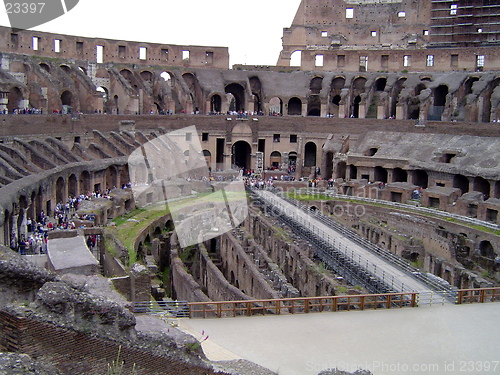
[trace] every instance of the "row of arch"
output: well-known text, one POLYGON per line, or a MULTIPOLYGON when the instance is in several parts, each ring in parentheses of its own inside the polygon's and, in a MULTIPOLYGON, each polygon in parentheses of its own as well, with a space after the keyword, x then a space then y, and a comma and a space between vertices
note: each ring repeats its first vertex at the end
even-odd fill
MULTIPOLYGON (((373 182, 381 182, 385 183, 396 182, 410 182, 425 189, 429 187, 429 176, 427 171, 419 169, 417 170, 407 171, 398 167, 391 169, 391 178, 389 181, 389 169, 376 165, 373 169, 373 182)), ((454 174, 452 180, 452 187, 460 189, 462 195, 471 191, 481 192, 485 197, 500 198, 500 181, 491 182, 480 176, 475 176, 472 179, 461 174, 454 174)), ((336 172, 334 178, 350 179, 365 178, 369 176, 359 176, 357 167, 353 164, 348 165, 343 160, 336 165, 336 172)), ((331 154, 330 152, 327 159, 331 154)))
POLYGON ((68 196, 78 196, 82 194, 86 195, 94 191, 102 191, 116 187, 120 187, 130 181, 127 166, 111 165, 104 170, 94 171, 84 170, 80 172, 73 172, 66 176, 60 175, 48 180, 40 180, 38 186, 31 187, 28 193, 21 193, 16 199, 11 207, 5 207, 3 211, 3 242, 7 247, 13 234, 18 235, 23 221, 28 217, 32 219, 40 219, 42 212, 46 214, 52 215, 56 204, 59 202, 66 203, 68 196))
MULTIPOLYGON (((272 114, 308 116, 318 116, 329 115, 349 117, 381 117, 372 104, 384 106, 384 117, 398 116, 403 119, 420 119, 439 120, 472 116, 465 109, 469 102, 468 96, 474 93, 475 83, 482 78, 478 75, 467 76, 456 91, 451 93, 456 100, 449 98, 450 90, 447 84, 435 84, 433 76, 422 76, 416 81, 416 75, 407 75, 396 78, 387 76, 377 77, 372 80, 369 76, 357 76, 351 80, 344 76, 337 76, 332 79, 328 86, 324 86, 324 77, 317 75, 310 79, 308 94, 304 97, 296 95, 286 98, 281 95, 273 95, 266 104, 262 83, 258 76, 241 77, 243 82, 231 82, 224 85, 224 92, 204 92, 195 71, 181 73, 177 78, 175 73, 167 71, 157 72, 146 69, 136 72, 130 68, 122 68, 118 73, 123 79, 131 95, 137 95, 140 88, 148 95, 144 109, 140 107, 139 112, 144 111, 147 106, 154 106, 158 112, 167 110, 170 105, 166 102, 175 101, 175 110, 186 109, 202 113, 213 112, 217 113, 226 111, 226 100, 225 95, 230 94, 230 101, 234 101, 232 110, 261 112, 265 110, 272 114), (166 82, 167 92, 154 87, 157 82, 166 82), (398 114, 397 105, 403 106, 403 113, 398 114), (360 111, 360 105, 364 105, 364 110, 360 111)), ((497 118, 496 109, 499 103, 493 92, 500 83, 500 78, 494 78, 486 85, 480 87, 475 94, 483 97, 484 106, 475 110, 482 113, 467 121, 479 121, 488 122, 497 118)), ((124 113, 119 92, 111 92, 110 84, 106 83, 115 73, 99 67, 95 73, 91 70, 98 83, 97 91, 102 93, 105 108, 111 111, 124 113)), ((72 91, 76 88, 63 85, 62 91, 57 94, 63 105, 73 107, 79 111, 90 111, 94 108, 79 108, 90 105, 81 94, 72 91)), ((80 85, 75 80, 85 81, 78 78, 79 73, 88 76, 87 68, 79 65, 62 64, 52 66, 46 62, 39 62, 40 69, 47 74, 53 74, 54 69, 58 68, 72 77, 76 87, 80 85)), ((9 95, 9 110, 18 107, 21 99, 36 101, 36 97, 16 87, 9 95)), ((14 61, 9 70, 13 73, 26 73, 31 69, 29 64, 14 61)), ((31 103, 35 107, 40 107, 39 103, 31 103)))

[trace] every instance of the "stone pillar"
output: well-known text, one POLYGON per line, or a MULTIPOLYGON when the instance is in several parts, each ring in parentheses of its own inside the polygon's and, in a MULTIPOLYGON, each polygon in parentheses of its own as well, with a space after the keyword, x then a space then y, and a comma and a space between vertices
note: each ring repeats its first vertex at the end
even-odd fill
POLYGON ((301 116, 306 117, 307 115, 307 103, 302 103, 302 105, 301 116))
POLYGON ((256 175, 258 176, 262 176, 264 167, 264 153, 262 152, 256 152, 255 157, 255 168, 254 170, 256 175))
POLYGON ((0 113, 2 113, 5 111, 7 111, 8 99, 8 92, 0 92, 0 113))
POLYGON ((143 265, 136 263, 131 267, 130 273, 130 298, 131 302, 148 301, 151 299, 151 282, 149 274, 147 268, 143 265))

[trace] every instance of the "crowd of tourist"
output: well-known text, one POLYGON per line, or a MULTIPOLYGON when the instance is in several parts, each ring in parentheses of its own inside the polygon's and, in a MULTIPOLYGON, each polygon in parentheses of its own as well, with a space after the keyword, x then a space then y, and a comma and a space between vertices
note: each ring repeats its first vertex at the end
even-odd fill
MULTIPOLYGON (((99 198, 103 198, 110 199, 111 188, 104 191, 95 191, 77 196, 68 196, 66 202, 60 201, 55 205, 53 215, 48 215, 42 210, 36 219, 26 218, 26 225, 19 230, 19 238, 15 231, 11 232, 10 245, 11 249, 17 251, 22 255, 31 254, 42 254, 46 253, 48 237, 49 232, 56 230, 64 230, 77 229, 75 222, 80 223, 84 221, 96 222, 94 214, 80 214, 77 212, 79 204, 83 201, 99 198)), ((95 235, 92 242, 87 244, 91 250, 95 244, 95 235)), ((132 186, 129 183, 122 186, 123 188, 132 186)))

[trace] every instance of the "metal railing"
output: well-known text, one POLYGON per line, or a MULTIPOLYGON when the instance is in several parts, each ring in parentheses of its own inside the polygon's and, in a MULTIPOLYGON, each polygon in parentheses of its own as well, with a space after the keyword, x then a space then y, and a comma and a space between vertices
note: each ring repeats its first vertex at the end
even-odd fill
POLYGON ((363 202, 380 204, 405 210, 410 210, 419 213, 440 217, 445 219, 450 218, 472 225, 477 225, 485 227, 495 231, 500 229, 498 224, 473 218, 444 211, 433 208, 424 207, 401 203, 371 198, 362 197, 339 194, 335 192, 323 191, 313 188, 308 188, 306 189, 297 189, 297 194, 314 195, 323 195, 332 198, 363 202))
POLYGON ((463 289, 458 291, 457 304, 470 303, 500 302, 500 287, 493 288, 469 289, 463 289))
MULTIPOLYGON (((423 283, 433 290, 437 293, 441 294, 450 301, 454 301, 456 296, 456 289, 444 280, 436 276, 424 272, 387 250, 375 245, 352 230, 347 228, 327 217, 318 211, 311 211, 308 206, 283 194, 279 194, 280 198, 293 205, 354 242, 392 264, 402 270, 408 275, 423 283)), ((369 198, 363 198, 355 197, 361 200, 370 201, 378 203, 382 202, 397 205, 402 205, 394 202, 381 201, 369 198)), ((342 195, 330 193, 330 195, 348 199, 354 197, 342 195)), ((313 193, 310 188, 305 192, 313 193)), ((409 205, 403 205, 412 208, 416 207, 409 205)), ((275 189, 274 193, 280 192, 275 189)), ((436 210, 428 209, 433 212, 436 210)), ((300 192, 303 190, 297 190, 300 192)))
POLYGON ((136 314, 153 314, 164 315, 173 318, 180 318, 189 317, 189 309, 187 301, 142 301, 140 302, 133 302, 133 312, 136 314))
POLYGON ((417 292, 410 293, 397 293, 375 294, 341 296, 313 297, 253 300, 231 301, 201 302, 192 302, 187 304, 189 309, 189 318, 213 318, 261 315, 304 314, 315 312, 329 312, 374 309, 387 309, 394 308, 413 307, 417 306, 416 301, 417 292))

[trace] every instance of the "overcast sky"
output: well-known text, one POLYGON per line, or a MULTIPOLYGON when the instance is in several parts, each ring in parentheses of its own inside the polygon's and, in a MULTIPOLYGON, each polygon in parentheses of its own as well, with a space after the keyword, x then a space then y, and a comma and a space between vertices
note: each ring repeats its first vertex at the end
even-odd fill
MULTIPOLYGON (((249 1, 223 0, 80 0, 77 6, 65 15, 34 29, 41 31, 83 36, 171 44, 190 45, 223 46, 229 47, 230 64, 275 65, 281 49, 282 29, 291 25, 301 0, 253 0, 249 1)), ((10 26, 5 7, 1 6, 0 26, 10 26)), ((40 2, 51 0, 34 0, 40 2)), ((28 0, 18 0, 22 3, 28 0)))

